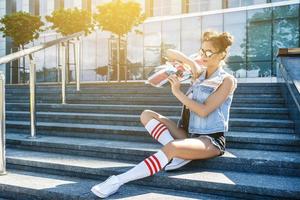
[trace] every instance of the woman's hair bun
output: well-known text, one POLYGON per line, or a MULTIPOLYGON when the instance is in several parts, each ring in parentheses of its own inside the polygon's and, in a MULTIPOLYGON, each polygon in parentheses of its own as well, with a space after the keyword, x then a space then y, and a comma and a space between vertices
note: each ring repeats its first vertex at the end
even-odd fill
POLYGON ((221 33, 220 37, 223 41, 224 46, 228 46, 227 47, 232 45, 233 41, 234 40, 232 35, 231 34, 227 32, 222 32, 224 33, 221 33))
POLYGON ((221 51, 225 51, 228 47, 232 45, 234 41, 234 37, 228 32, 221 32, 221 33, 214 31, 207 31, 203 33, 202 38, 202 42, 207 41, 211 41, 215 47, 221 51))

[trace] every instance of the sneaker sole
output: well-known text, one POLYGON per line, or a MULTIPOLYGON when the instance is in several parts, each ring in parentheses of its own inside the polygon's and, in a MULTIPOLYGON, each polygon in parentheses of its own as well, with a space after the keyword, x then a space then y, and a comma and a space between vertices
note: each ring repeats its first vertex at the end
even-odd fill
POLYGON ((167 167, 166 165, 165 170, 166 171, 171 171, 179 168, 189 163, 190 162, 192 161, 187 161, 189 162, 182 162, 181 164, 177 165, 176 165, 173 167, 167 167))
POLYGON ((105 198, 109 195, 105 195, 99 192, 93 188, 90 190, 97 196, 101 198, 105 198))

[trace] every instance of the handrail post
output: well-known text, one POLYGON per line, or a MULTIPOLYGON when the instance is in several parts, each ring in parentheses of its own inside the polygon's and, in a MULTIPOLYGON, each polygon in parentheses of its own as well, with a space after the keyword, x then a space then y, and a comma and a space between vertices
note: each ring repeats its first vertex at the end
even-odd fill
POLYGON ((78 37, 74 44, 74 59, 75 63, 76 79, 76 90, 79 91, 80 91, 80 55, 81 57, 80 52, 80 38, 78 37))
POLYGON ((61 75, 62 91, 62 104, 66 104, 66 61, 67 63, 66 56, 66 45, 64 42, 60 44, 60 55, 61 53, 60 57, 61 61, 60 60, 61 68, 61 75))
POLYGON ((29 83, 30 87, 30 120, 31 130, 30 128, 31 136, 28 138, 32 139, 36 139, 36 64, 34 58, 32 54, 29 55, 30 65, 30 79, 29 83))
POLYGON ((5 175, 6 173, 6 155, 5 148, 6 150, 5 143, 5 78, 3 73, 1 71, 0 73, 0 127, 1 125, 0 130, 0 175, 5 175))

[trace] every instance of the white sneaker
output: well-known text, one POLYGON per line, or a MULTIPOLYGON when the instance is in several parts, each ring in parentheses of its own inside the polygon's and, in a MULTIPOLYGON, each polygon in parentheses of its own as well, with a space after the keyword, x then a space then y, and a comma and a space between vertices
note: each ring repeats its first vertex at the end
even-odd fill
POLYGON ((186 160, 178 158, 173 158, 171 162, 170 163, 166 165, 164 170, 167 171, 169 171, 177 169, 187 164, 193 160, 186 160))
POLYGON ((115 193, 119 188, 122 185, 119 180, 117 176, 113 175, 112 175, 105 181, 92 187, 91 191, 97 196, 103 198, 105 198, 115 193))

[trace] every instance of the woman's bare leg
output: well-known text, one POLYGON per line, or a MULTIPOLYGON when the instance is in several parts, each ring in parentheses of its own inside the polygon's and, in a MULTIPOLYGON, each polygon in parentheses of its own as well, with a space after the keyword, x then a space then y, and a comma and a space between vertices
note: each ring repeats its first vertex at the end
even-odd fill
POLYGON ((170 132, 170 133, 174 139, 182 139, 187 138, 187 132, 181 128, 178 128, 176 123, 175 122, 160 114, 154 111, 150 110, 144 110, 141 115, 140 118, 141 122, 145 127, 150 120, 154 118, 155 119, 166 125, 170 132))
POLYGON ((198 138, 194 138, 178 139, 171 142, 166 145, 162 148, 162 150, 166 155, 169 159, 176 157, 183 159, 195 160, 196 159, 205 159, 215 157, 219 155, 220 155, 220 149, 213 145, 210 140, 206 137, 200 137, 198 138))

